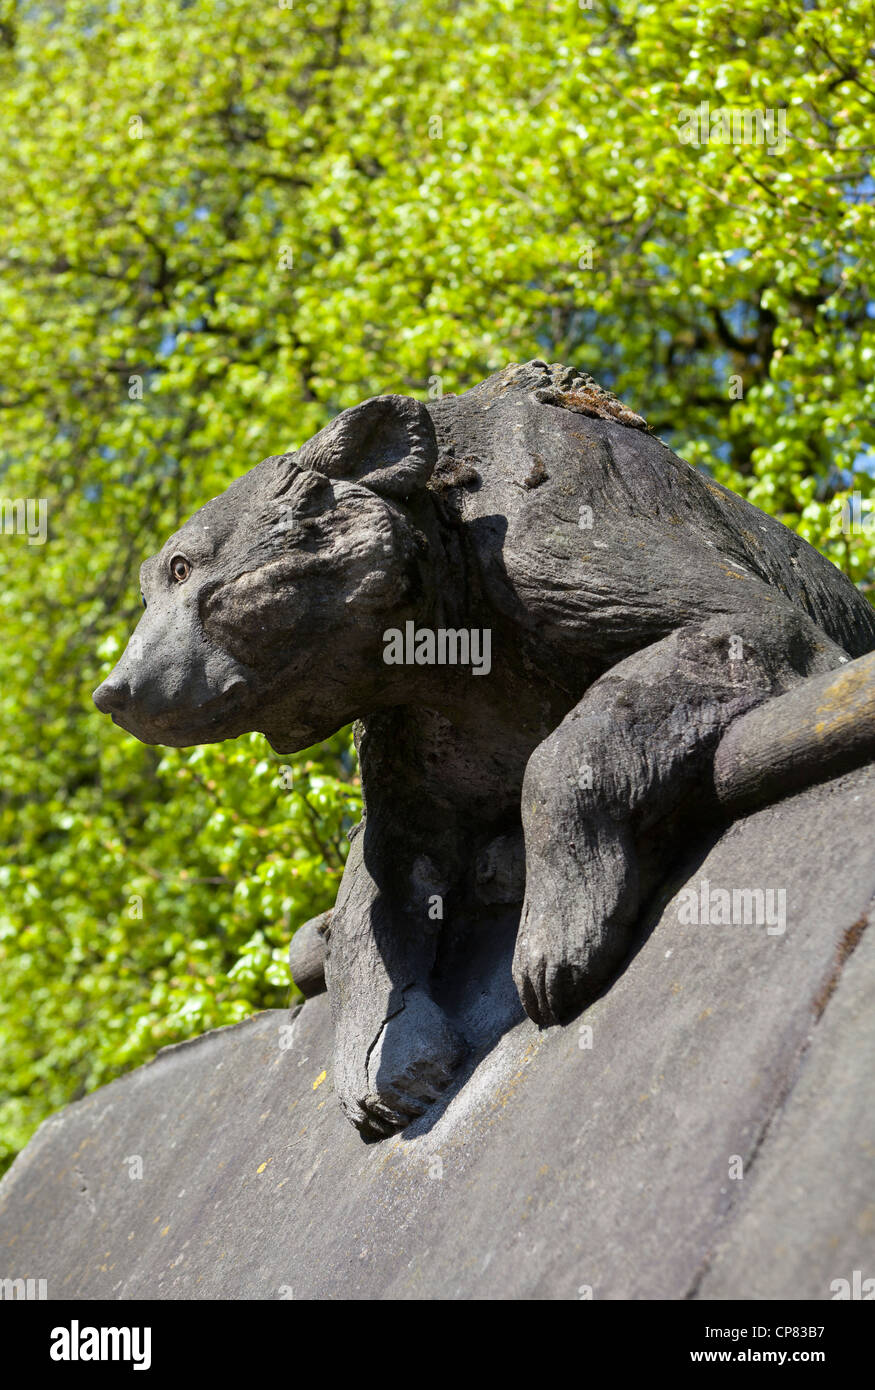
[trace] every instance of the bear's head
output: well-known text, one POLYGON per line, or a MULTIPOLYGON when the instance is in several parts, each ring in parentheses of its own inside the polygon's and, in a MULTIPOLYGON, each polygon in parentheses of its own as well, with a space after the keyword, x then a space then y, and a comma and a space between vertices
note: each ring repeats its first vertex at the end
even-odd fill
POLYGON ((93 694, 96 707, 145 743, 185 746, 230 738, 255 729, 266 734, 277 751, 291 753, 321 741, 382 697, 398 669, 382 663, 382 632, 414 614, 419 595, 426 544, 405 503, 424 487, 438 458, 434 429, 426 408, 412 398, 382 395, 344 412, 296 453, 267 458, 198 511, 140 570, 145 611, 117 666, 93 694))

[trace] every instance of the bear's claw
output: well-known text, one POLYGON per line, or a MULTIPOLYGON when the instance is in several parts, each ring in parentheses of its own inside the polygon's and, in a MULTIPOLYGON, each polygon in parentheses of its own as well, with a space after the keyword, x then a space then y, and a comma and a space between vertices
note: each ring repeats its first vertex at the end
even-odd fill
POLYGON ((367 1056, 361 1085, 350 1095, 350 1087, 340 1096, 345 1114, 366 1138, 381 1137, 403 1128, 420 1116, 440 1097, 452 1081, 454 1072, 465 1053, 464 1042, 441 1009, 421 988, 413 987, 404 991, 403 1006, 385 1020, 367 1056))

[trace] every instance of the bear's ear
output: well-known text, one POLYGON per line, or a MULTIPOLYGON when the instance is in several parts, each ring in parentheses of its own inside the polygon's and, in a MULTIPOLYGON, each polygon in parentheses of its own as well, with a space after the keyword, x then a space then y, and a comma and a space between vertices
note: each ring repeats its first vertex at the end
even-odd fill
POLYGON ((361 482, 382 496, 405 498, 428 481, 437 460, 437 444, 433 425, 427 409, 412 397, 386 395, 372 398, 344 412, 302 446, 293 459, 298 468, 315 471, 331 479, 361 482))

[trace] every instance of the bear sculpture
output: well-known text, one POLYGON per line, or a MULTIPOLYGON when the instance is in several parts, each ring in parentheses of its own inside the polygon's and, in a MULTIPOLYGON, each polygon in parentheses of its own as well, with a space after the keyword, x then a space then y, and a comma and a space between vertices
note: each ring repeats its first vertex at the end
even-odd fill
POLYGON ((384 1136, 422 1114, 447 1086, 465 1053, 466 1042, 435 996, 447 941, 500 907, 520 916, 512 972, 523 1008, 541 1026, 566 1022, 612 980, 630 949, 639 917, 687 830, 721 816, 713 778, 714 751, 728 726, 758 705, 875 648, 875 612, 841 572, 789 529, 685 463, 647 429, 645 422, 581 371, 534 361, 503 370, 466 393, 423 404, 404 396, 378 396, 344 412, 296 452, 267 458, 199 510, 141 570, 145 612, 121 660, 93 696, 99 709, 146 743, 186 746, 261 731, 281 754, 300 752, 355 719, 365 806, 325 934, 325 975, 335 1027, 335 1086, 346 1114, 368 1139, 384 1136))

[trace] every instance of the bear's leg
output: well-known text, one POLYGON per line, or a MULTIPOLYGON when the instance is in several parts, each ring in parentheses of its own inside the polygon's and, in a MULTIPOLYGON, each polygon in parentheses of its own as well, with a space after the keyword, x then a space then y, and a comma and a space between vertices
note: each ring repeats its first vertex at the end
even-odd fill
POLYGON ((722 732, 741 714, 807 676, 834 668, 848 657, 804 615, 777 602, 769 613, 730 614, 679 630, 619 663, 597 680, 559 726, 532 754, 525 773, 521 807, 526 846, 526 892, 514 961, 514 977, 526 1012, 543 1027, 570 1019, 608 980, 626 955, 641 904, 659 881, 649 865, 670 862, 678 831, 716 807, 711 776, 713 754, 722 732))
POLYGON ((426 908, 429 892, 439 888, 434 867, 424 855, 414 860, 412 885, 404 882, 403 859, 391 852, 380 833, 380 815, 371 813, 352 843, 327 936, 325 975, 335 1029, 334 1085, 345 1114, 367 1139, 381 1137, 403 1127, 426 1110, 448 1085, 465 1049, 463 1041, 428 991, 440 924, 429 921, 426 908))

